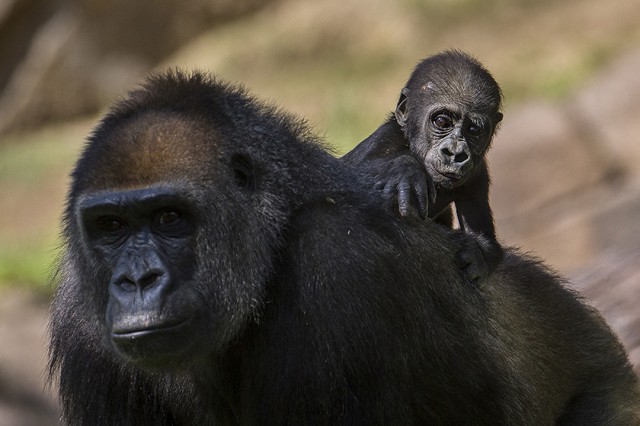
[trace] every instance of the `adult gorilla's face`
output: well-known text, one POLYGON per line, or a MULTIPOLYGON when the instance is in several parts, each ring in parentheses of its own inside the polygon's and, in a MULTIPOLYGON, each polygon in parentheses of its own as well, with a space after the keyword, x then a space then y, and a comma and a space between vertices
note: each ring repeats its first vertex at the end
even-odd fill
POLYGON ((160 369, 182 368, 223 347, 250 321, 261 301, 262 290, 271 262, 269 227, 262 214, 250 206, 260 198, 254 179, 251 158, 205 145, 217 139, 215 132, 177 114, 144 114, 102 134, 103 138, 86 152, 75 174, 78 194, 72 198, 73 224, 79 230, 80 248, 70 244, 69 249, 82 257, 90 267, 85 270, 81 285, 92 287, 87 309, 104 323, 102 327, 108 345, 128 362, 147 368, 160 369), (110 155, 94 155, 97 150, 110 155))

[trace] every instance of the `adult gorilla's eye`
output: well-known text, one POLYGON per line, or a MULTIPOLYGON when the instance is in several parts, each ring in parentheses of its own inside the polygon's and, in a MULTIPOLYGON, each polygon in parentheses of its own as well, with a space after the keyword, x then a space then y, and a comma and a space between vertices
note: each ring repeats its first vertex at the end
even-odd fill
POLYGON ((115 216, 102 216, 97 219, 97 226, 99 230, 105 233, 116 233, 122 230, 126 227, 126 222, 123 220, 115 216))
POLYGON ((181 216, 178 212, 172 210, 168 210, 160 213, 157 220, 160 225, 169 225, 174 224, 180 220, 181 216))
POLYGON ((158 212, 155 219, 154 228, 154 232, 155 232, 166 237, 177 238, 182 238, 191 235, 192 230, 192 224, 189 217, 179 210, 165 209, 158 212))
POLYGON ((433 124, 439 129, 445 130, 449 129, 453 127, 453 123, 452 119, 448 116, 444 114, 438 114, 433 120, 433 124))

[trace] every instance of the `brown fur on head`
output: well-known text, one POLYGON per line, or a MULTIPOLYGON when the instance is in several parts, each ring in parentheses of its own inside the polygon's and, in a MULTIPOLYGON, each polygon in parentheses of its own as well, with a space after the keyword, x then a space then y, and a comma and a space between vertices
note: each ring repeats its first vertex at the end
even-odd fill
POLYGON ((206 127, 194 119, 167 112, 156 112, 143 114, 132 119, 127 125, 116 128, 103 142, 102 150, 111 154, 100 158, 110 158, 108 162, 97 161, 94 166, 90 181, 87 186, 87 191, 97 191, 109 188, 131 189, 149 186, 161 182, 189 180, 207 181, 206 169, 197 165, 208 163, 202 159, 209 158, 213 162, 214 156, 219 149, 216 143, 216 136, 211 126, 206 127))

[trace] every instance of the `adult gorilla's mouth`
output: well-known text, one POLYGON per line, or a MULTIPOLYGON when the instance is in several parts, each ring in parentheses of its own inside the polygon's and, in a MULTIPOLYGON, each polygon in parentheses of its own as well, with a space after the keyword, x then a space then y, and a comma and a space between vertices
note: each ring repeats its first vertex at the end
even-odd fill
POLYGON ((177 329, 184 328, 191 320, 191 318, 181 318, 169 320, 159 320, 154 322, 150 321, 146 318, 134 318, 122 321, 112 327, 112 336, 115 338, 134 338, 138 336, 142 336, 155 333, 171 332, 177 329))
POLYGON ((151 322, 141 319, 122 322, 112 328, 110 337, 111 341, 118 353, 131 362, 151 367, 161 367, 171 364, 173 360, 179 359, 188 349, 192 337, 189 331, 192 324, 192 318, 181 318, 173 320, 151 322))

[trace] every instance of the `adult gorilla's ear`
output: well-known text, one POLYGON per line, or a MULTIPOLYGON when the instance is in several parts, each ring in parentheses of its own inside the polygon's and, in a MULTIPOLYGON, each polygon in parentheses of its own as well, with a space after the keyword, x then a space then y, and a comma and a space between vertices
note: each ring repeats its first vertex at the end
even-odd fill
POLYGON ((501 122, 503 118, 503 114, 500 112, 495 112, 492 116, 491 118, 494 126, 501 122))
POLYGON ((241 188, 251 191, 255 191, 257 187, 257 175, 255 166, 250 156, 246 154, 236 153, 231 157, 231 166, 233 170, 235 182, 241 188))
POLYGON ((400 126, 404 126, 406 124, 408 112, 407 109, 407 96, 410 90, 406 87, 403 88, 395 110, 395 117, 400 126))

